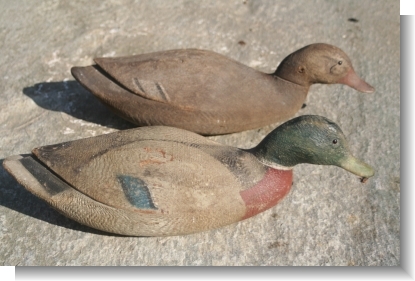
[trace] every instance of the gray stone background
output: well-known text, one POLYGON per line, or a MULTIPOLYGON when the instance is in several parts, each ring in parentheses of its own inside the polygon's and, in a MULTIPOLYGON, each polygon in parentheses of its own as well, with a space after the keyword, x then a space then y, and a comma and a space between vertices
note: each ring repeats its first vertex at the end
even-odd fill
MULTIPOLYGON (((400 128, 400 32, 399 1, 324 1, 264 1, 243 0, 223 1, 116 1, 31 1, 2 0, 0 4, 2 11, 0 21, 0 163, 7 156, 29 152, 35 147, 103 134, 133 126, 112 113, 74 80, 70 73, 71 66, 91 64, 94 57, 129 55, 178 48, 194 47, 216 51, 264 72, 272 72, 287 54, 310 43, 325 42, 341 47, 351 58, 357 73, 377 89, 374 94, 363 94, 341 85, 312 85, 305 107, 297 114, 316 114, 325 116, 339 124, 348 138, 353 153, 374 167, 377 174, 365 184, 360 183, 357 177, 336 167, 300 165, 295 168, 294 185, 289 195, 277 206, 248 220, 219 229, 187 236, 156 238, 123 237, 96 231, 66 218, 24 189, 1 166, 0 176, 0 265, 300 265, 391 266, 400 264, 400 128)), ((278 123, 264 128, 230 135, 211 137, 222 143, 245 148, 255 145, 278 123)))

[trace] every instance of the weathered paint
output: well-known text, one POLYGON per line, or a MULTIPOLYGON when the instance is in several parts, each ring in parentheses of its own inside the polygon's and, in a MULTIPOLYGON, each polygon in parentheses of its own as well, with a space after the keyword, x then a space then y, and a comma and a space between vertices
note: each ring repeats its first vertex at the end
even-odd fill
POLYGON ((38 164, 40 163, 34 159, 36 158, 30 157, 20 158, 19 161, 21 164, 29 173, 33 175, 47 193, 51 196, 55 195, 64 191, 68 189, 68 186, 64 183, 58 178, 49 170, 45 166, 38 164))
POLYGON ((290 191, 292 184, 292 180, 293 174, 292 170, 281 170, 277 169, 269 168, 266 173, 263 179, 251 188, 240 192, 240 194, 246 205, 246 212, 242 219, 246 219, 266 210, 274 206, 290 191))
POLYGON ((151 195, 144 181, 141 180, 141 179, 130 176, 124 175, 118 175, 118 179, 129 202, 136 207, 140 209, 158 209, 154 205, 151 195))

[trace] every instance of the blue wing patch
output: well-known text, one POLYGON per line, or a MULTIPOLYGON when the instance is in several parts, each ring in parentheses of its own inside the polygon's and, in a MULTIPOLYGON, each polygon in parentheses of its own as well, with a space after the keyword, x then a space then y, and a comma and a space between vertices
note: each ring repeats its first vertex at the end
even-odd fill
POLYGON ((120 175, 117 177, 123 189, 124 193, 131 204, 140 209, 158 209, 154 205, 152 200, 151 195, 144 181, 141 180, 141 179, 125 175, 120 175))

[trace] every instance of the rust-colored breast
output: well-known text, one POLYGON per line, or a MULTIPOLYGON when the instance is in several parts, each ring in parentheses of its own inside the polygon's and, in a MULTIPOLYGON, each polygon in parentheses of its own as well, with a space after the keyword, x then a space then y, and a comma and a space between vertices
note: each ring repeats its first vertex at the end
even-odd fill
POLYGON ((290 191, 292 184, 292 180, 293 174, 292 170, 281 170, 269 168, 266 173, 263 179, 251 188, 240 192, 242 198, 246 205, 246 212, 242 219, 246 219, 264 211, 274 206, 290 191))

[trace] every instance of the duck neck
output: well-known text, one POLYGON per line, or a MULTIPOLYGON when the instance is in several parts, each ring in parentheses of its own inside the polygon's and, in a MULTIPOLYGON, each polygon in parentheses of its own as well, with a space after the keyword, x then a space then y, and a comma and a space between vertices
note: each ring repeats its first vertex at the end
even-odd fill
POLYGON ((302 163, 296 158, 297 153, 295 153, 290 145, 290 141, 284 140, 275 130, 267 136, 255 147, 249 150, 250 153, 254 154, 259 161, 265 165, 272 168, 283 170, 289 170, 293 168, 297 164, 302 163))
POLYGON ((310 81, 310 77, 308 77, 306 66, 302 61, 303 61, 302 57, 301 52, 298 51, 291 54, 284 59, 279 65, 276 70, 273 74, 273 76, 278 77, 285 80, 298 85, 309 88, 313 82, 310 81))
POLYGON ((281 64, 272 75, 274 77, 296 85, 304 87, 308 89, 311 85, 304 77, 295 71, 290 70, 285 67, 281 67, 281 64))
MULTIPOLYGON (((292 90, 286 92, 291 93, 296 93, 300 92, 304 94, 300 96, 303 99, 307 96, 311 84, 300 84, 286 79, 279 76, 274 73, 271 73, 270 76, 277 81, 277 83, 281 84, 290 89, 292 90)), ((302 104, 304 100, 303 100, 301 100, 301 106, 302 104)), ((290 95, 288 96, 293 96, 291 95, 290 95)))

